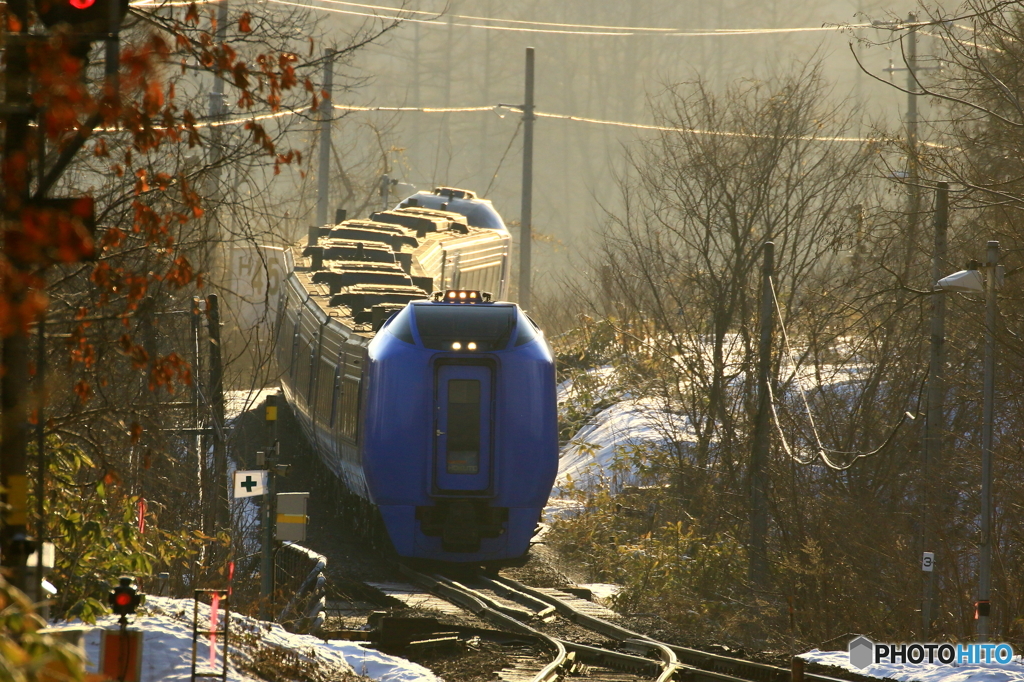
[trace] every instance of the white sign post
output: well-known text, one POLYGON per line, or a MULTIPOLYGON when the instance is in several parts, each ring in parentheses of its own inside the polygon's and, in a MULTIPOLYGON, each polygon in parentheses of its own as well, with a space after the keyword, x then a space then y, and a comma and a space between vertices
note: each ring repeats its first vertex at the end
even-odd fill
POLYGON ((932 572, 934 568, 934 553, 930 552, 924 552, 922 558, 922 571, 927 572, 932 572))
POLYGON ((257 496, 262 496, 266 494, 267 486, 267 471, 261 470, 252 470, 250 471, 235 471, 233 477, 233 497, 236 499, 257 496))

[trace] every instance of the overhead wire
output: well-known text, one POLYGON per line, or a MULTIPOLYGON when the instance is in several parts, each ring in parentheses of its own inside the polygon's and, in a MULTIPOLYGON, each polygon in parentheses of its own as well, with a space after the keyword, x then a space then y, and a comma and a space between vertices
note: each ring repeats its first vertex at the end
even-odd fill
MULTIPOLYGON (((685 128, 633 123, 535 111, 534 117, 643 130, 750 139, 775 139, 773 135, 695 128, 685 128)), ((465 107, 431 107, 369 106, 333 104, 332 108, 337 111, 352 112, 443 113, 475 113, 495 111, 502 109, 522 113, 521 107, 501 104, 465 107)), ((308 109, 288 109, 283 111, 218 120, 201 120, 194 124, 195 129, 240 125, 298 115, 316 113, 308 109)), ((875 144, 886 142, 885 138, 875 137, 823 136, 815 135, 804 135, 787 138, 800 141, 875 144)), ((940 149, 950 149, 950 146, 939 143, 919 141, 918 145, 940 149)), ((98 128, 104 132, 114 132, 115 128, 98 128)))
POLYGON ((813 414, 799 375, 799 364, 796 360, 786 331, 782 313, 775 291, 774 277, 769 277, 768 281, 775 311, 778 315, 780 327, 787 356, 792 367, 794 382, 800 394, 814 440, 816 450, 810 457, 802 457, 794 452, 786 439, 776 408, 776 398, 769 382, 768 386, 769 398, 774 422, 785 452, 796 462, 803 465, 808 465, 819 459, 829 468, 838 471, 848 470, 860 459, 878 454, 891 443, 899 429, 908 418, 915 419, 910 413, 905 411, 898 422, 880 446, 868 452, 834 450, 823 445, 815 423, 813 414), (836 464, 829 455, 853 456, 846 464, 836 464))
MULTIPOLYGON (((346 2, 342 0, 315 0, 322 3, 366 9, 372 11, 362 11, 312 4, 313 0, 298 2, 291 0, 265 0, 271 3, 317 10, 346 15, 431 25, 439 27, 455 26, 488 30, 566 35, 627 37, 641 35, 673 37, 714 37, 806 32, 833 32, 847 29, 872 28, 871 24, 833 25, 810 27, 743 28, 687 31, 674 28, 621 26, 532 21, 470 15, 442 15, 432 12, 361 3, 346 2), (472 21, 493 22, 485 24, 445 21, 444 16, 472 21), (409 14, 423 14, 438 17, 431 19, 416 19, 409 14), (377 10, 394 13, 390 15, 378 14, 377 10), (533 28, 529 26, 546 26, 562 28, 533 28), (503 26, 497 24, 520 24, 516 26, 503 26)), ((175 0, 164 2, 157 0, 135 0, 129 4, 134 7, 187 6, 194 3, 175 0)), ((195 4, 214 4, 222 0, 195 0, 195 4)))
POLYGON ((500 170, 513 144, 517 138, 522 126, 522 119, 520 119, 506 149, 501 157, 489 183, 486 190, 484 191, 483 196, 488 196, 500 170))
MULTIPOLYGON (((883 27, 873 23, 845 24, 828 24, 820 26, 798 27, 719 28, 715 29, 683 30, 667 27, 631 26, 525 20, 475 15, 449 14, 340 0, 314 0, 320 3, 365 9, 370 11, 344 10, 317 4, 312 4, 313 0, 266 0, 272 3, 377 19, 401 21, 445 27, 449 25, 490 30, 597 36, 637 36, 643 34, 666 37, 719 37, 743 35, 765 35, 810 32, 828 32, 883 27), (455 22, 450 19, 490 22, 485 24, 455 22), (409 15, 422 15, 434 17, 430 19, 418 19, 409 15), (382 15, 377 11, 392 12, 392 15, 382 15), (502 26, 497 24, 514 24, 517 26, 502 26), (554 28, 529 28, 530 26, 549 27, 554 28)), ((175 7, 196 4, 215 4, 224 0, 132 0, 130 7, 175 7)), ((902 29, 934 25, 934 21, 903 25, 902 29)), ((997 49, 980 44, 958 41, 964 44, 988 50, 997 49)), ((949 36, 919 31, 923 34, 939 38, 956 40, 949 36)), ((954 23, 954 27, 974 32, 974 27, 954 23)))

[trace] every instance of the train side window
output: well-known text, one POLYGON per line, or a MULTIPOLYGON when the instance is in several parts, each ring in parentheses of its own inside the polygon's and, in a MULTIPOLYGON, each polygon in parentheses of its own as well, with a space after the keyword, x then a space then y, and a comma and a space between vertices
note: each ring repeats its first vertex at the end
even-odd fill
POLYGON ((335 368, 333 384, 333 391, 331 403, 331 408, 329 420, 329 424, 332 429, 335 425, 338 408, 338 403, 341 390, 341 365, 335 368))
POLYGON ((402 341, 411 344, 415 344, 412 332, 411 326, 412 313, 411 306, 407 306, 394 317, 387 326, 387 330, 397 338, 402 341))
POLYGON ((289 363, 289 370, 295 377, 295 368, 302 322, 301 307, 296 315, 295 323, 292 342, 292 348, 289 363))
POLYGON ((517 336, 515 344, 516 347, 523 345, 532 341, 540 335, 540 331, 526 314, 519 310, 517 329, 517 336))
POLYGON ((356 440, 357 435, 358 419, 359 387, 360 383, 358 379, 354 379, 344 378, 342 386, 341 415, 341 431, 342 435, 351 440, 356 440))
POLYGON ((314 391, 317 377, 316 374, 316 359, 318 354, 320 338, 320 330, 318 329, 311 340, 309 357, 308 378, 308 382, 306 386, 307 395, 306 399, 308 404, 313 402, 314 391))
MULTIPOLYGON (((319 423, 328 423, 333 417, 333 402, 332 398, 334 385, 332 381, 336 374, 335 366, 326 358, 322 357, 320 363, 316 387, 316 410, 319 423)), ((321 355, 324 354, 322 350, 321 355)))

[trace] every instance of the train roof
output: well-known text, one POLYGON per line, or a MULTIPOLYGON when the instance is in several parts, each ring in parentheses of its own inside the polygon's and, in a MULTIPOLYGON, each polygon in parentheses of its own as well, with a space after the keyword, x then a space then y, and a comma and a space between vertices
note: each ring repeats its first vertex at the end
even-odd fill
POLYGON ((420 207, 451 212, 465 216, 470 226, 484 228, 505 230, 507 229, 500 215, 494 208, 490 200, 478 198, 476 194, 470 190, 447 187, 437 187, 432 192, 420 191, 399 203, 398 208, 413 208, 420 207))
POLYGON ((294 281, 325 316, 334 319, 356 334, 368 338, 394 312, 412 301, 427 300, 432 292, 445 285, 435 280, 439 273, 443 279, 446 250, 486 247, 492 242, 507 243, 507 231, 471 226, 463 214, 419 208, 375 212, 369 220, 356 219, 317 228, 316 243, 294 250, 294 281))

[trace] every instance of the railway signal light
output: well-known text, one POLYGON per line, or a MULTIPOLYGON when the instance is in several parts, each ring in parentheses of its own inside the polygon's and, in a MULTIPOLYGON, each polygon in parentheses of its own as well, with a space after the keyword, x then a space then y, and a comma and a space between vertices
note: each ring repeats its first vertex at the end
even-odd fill
POLYGON ((108 597, 108 601, 114 613, 121 616, 121 621, 127 621, 127 616, 135 613, 142 600, 142 596, 132 584, 132 577, 125 576, 120 578, 118 586, 112 589, 108 597))
POLYGON ((43 24, 50 29, 62 24, 68 25, 73 33, 105 34, 117 31, 128 9, 128 2, 124 0, 37 0, 37 12, 43 24), (116 19, 116 24, 111 26, 112 19, 116 19))

